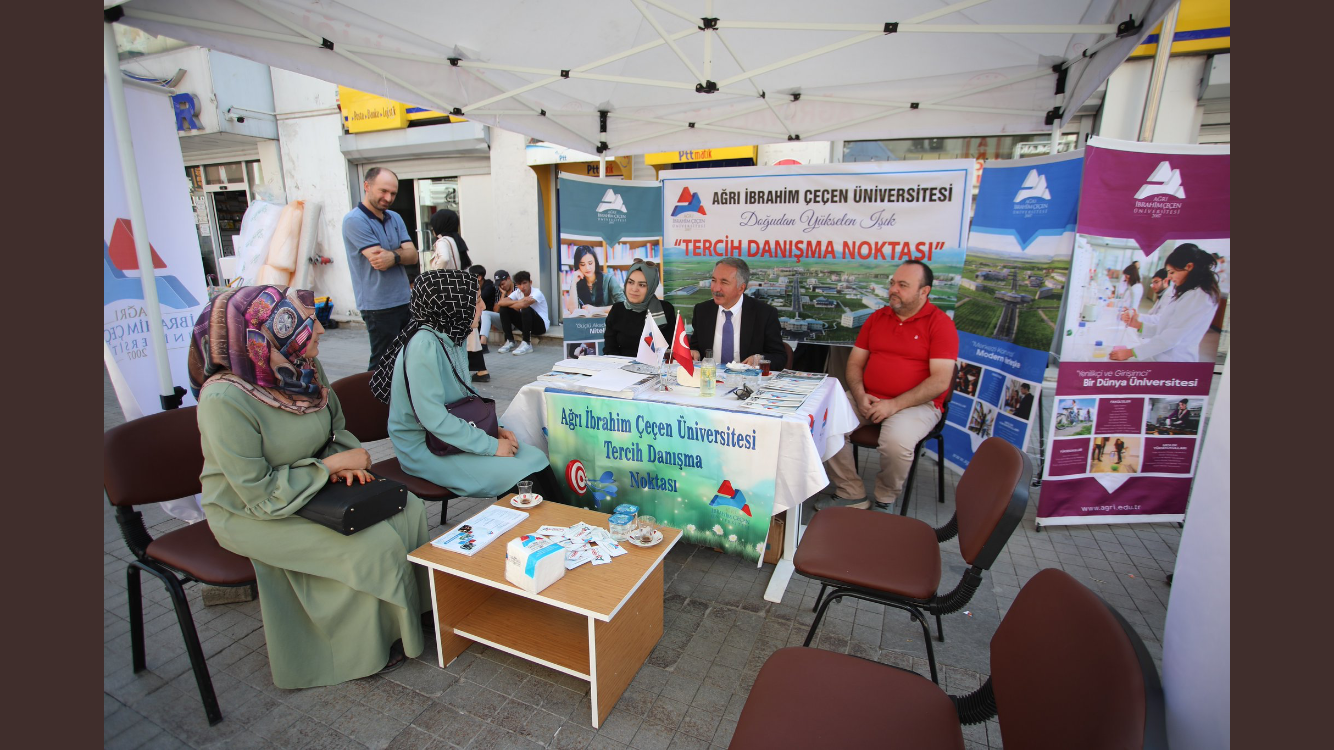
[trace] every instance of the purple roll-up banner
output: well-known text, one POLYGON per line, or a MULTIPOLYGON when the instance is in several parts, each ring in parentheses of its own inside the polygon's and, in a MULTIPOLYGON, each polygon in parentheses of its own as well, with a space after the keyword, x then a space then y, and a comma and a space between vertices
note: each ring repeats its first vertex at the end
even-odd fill
POLYGON ((1048 422, 1048 455, 1037 515, 1038 524, 1143 523, 1183 520, 1206 421, 1209 391, 1218 354, 1223 315, 1229 297, 1230 233, 1230 159, 1227 147, 1138 143, 1092 138, 1086 148, 1080 206, 1060 346, 1061 357, 1052 417, 1048 422), (1154 281, 1161 269, 1168 278, 1154 281))

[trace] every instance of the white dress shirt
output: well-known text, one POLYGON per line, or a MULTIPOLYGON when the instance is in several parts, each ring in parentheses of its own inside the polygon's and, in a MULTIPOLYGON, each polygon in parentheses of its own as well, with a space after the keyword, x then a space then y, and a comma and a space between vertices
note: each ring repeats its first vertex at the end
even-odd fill
POLYGON ((1209 329, 1217 308, 1217 302, 1198 287, 1177 296, 1174 290, 1163 302, 1158 314, 1141 316, 1142 328, 1142 343, 1134 347, 1136 359, 1143 361, 1172 362, 1201 362, 1199 354, 1200 342, 1209 329))
MULTIPOLYGON (((721 362, 723 327, 727 319, 724 311, 729 310, 733 313, 731 317, 733 328, 733 361, 741 361, 741 316, 745 295, 743 294, 731 308, 723 308, 720 304, 716 321, 713 339, 712 352, 714 358, 721 366, 729 363, 721 362)), ((706 355, 702 351, 701 356, 706 355)))

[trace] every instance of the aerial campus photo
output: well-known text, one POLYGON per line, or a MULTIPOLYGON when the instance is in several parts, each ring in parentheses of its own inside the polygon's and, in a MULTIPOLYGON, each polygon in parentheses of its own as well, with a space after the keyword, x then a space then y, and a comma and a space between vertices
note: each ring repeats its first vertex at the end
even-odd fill
MULTIPOLYGON (((834 343, 852 344, 870 313, 888 304, 888 283, 901 261, 808 260, 796 261, 790 258, 744 258, 752 271, 747 293, 778 308, 784 339, 791 342, 834 343)), ((711 273, 718 258, 687 257, 682 248, 667 246, 665 256, 665 297, 689 320, 694 305, 711 298, 711 273)), ((935 276, 931 302, 947 312, 953 311, 960 293, 959 282, 964 269, 962 249, 934 250, 929 264, 935 276)))
POLYGON ((959 331, 997 339, 1040 351, 1048 349, 1053 339, 1070 268, 1069 258, 1055 258, 1051 256, 1024 256, 970 247, 963 268, 963 276, 958 285, 954 321, 959 331))

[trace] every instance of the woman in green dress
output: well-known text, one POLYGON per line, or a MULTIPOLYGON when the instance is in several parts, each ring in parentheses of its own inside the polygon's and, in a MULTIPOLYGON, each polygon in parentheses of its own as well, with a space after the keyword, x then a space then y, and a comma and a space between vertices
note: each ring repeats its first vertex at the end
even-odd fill
POLYGON ((195 324, 189 356, 190 383, 198 401, 198 419, 204 457, 202 506, 220 546, 251 559, 255 569, 268 656, 275 686, 287 689, 329 685, 374 674, 423 653, 422 613, 429 608, 429 580, 423 568, 409 563, 405 555, 428 541, 428 521, 422 500, 410 494, 404 511, 348 537, 294 514, 330 481, 367 481, 370 456, 347 430, 341 408, 316 358, 322 328, 314 315, 312 292, 277 286, 258 286, 226 291, 211 301, 195 324))
POLYGON ((519 443, 513 432, 500 426, 497 438, 451 414, 444 406, 465 398, 473 392, 465 384, 468 372, 464 343, 482 309, 476 277, 463 270, 437 270, 421 274, 414 286, 410 302, 411 321, 391 346, 371 382, 373 395, 390 405, 388 430, 403 470, 466 497, 496 497, 506 494, 523 478, 534 480, 536 490, 548 499, 556 499, 558 489, 545 454, 537 448, 519 443), (426 430, 462 452, 447 456, 433 455, 426 444, 426 430))

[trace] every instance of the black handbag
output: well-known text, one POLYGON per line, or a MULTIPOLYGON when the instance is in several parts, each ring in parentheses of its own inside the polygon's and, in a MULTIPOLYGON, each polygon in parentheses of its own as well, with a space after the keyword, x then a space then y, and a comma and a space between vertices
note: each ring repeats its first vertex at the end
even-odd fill
MULTIPOLYGON (((350 485, 343 482, 333 482, 326 485, 295 514, 325 526, 346 536, 373 525, 402 511, 406 505, 407 489, 402 483, 384 478, 377 478, 361 485, 355 481, 350 485)), ((320 455, 335 438, 331 429, 330 437, 316 454, 320 455)))
MULTIPOLYGON (((451 362, 449 368, 463 388, 468 391, 469 395, 454 402, 443 405, 450 414, 480 429, 492 437, 499 438, 499 427, 494 400, 482 397, 462 380, 451 362)), ((426 445, 433 455, 446 456, 464 453, 461 449, 436 437, 430 430, 426 430, 426 445)), ((413 403, 408 378, 408 368, 405 360, 403 372, 411 410, 415 419, 421 424, 421 420, 417 416, 413 403)), ((401 356, 406 357, 406 346, 401 356)), ((442 348, 445 342, 441 341, 442 348)))

